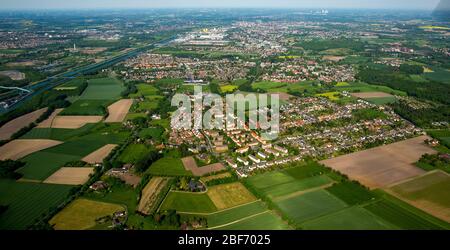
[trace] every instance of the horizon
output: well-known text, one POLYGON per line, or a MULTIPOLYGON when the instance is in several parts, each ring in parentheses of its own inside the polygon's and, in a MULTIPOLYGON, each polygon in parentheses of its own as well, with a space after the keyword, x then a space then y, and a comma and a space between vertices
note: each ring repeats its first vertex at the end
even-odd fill
POLYGON ((350 9, 373 10, 432 10, 439 4, 440 0, 433 0, 427 3, 417 0, 404 0, 394 1, 382 0, 378 1, 360 0, 343 0, 338 2, 330 0, 316 0, 318 1, 302 0, 297 1, 291 0, 280 0, 278 1, 272 0, 256 1, 258 0, 240 1, 232 0, 225 3, 217 3, 216 1, 200 0, 192 0, 188 1, 176 0, 169 1, 155 0, 151 1, 139 0, 133 0, 125 2, 114 0, 96 0, 80 3, 64 3, 54 0, 45 0, 38 3, 31 0, 15 0, 17 1, 5 0, 0 7, 0 11, 12 11, 21 10, 25 11, 42 10, 110 10, 155 9, 350 9))

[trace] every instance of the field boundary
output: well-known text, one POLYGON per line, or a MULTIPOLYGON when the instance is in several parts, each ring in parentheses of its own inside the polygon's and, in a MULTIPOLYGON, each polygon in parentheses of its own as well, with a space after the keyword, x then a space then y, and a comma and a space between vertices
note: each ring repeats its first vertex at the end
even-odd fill
POLYGON ((263 201, 259 199, 248 203, 243 204, 228 208, 224 209, 209 213, 205 213, 191 212, 187 212, 177 211, 178 214, 182 214, 201 215, 211 215, 219 213, 233 209, 243 206, 247 205, 260 201, 262 202, 263 201))
POLYGON ((305 190, 298 191, 288 194, 278 197, 272 198, 272 199, 274 202, 281 201, 298 196, 308 193, 313 192, 319 190, 323 190, 327 188, 332 186, 338 182, 333 181, 333 182, 316 187, 305 190))
POLYGON ((235 224, 239 222, 244 221, 251 218, 255 217, 259 215, 271 212, 270 210, 266 210, 266 211, 251 215, 248 216, 234 221, 217 226, 216 226, 209 228, 209 227, 206 229, 210 230, 223 227, 230 225, 235 224))

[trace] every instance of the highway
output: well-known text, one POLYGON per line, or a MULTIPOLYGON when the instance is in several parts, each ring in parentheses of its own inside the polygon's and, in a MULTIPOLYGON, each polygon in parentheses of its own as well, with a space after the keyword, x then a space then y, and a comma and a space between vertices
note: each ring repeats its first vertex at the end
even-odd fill
POLYGON ((19 107, 26 101, 39 94, 45 91, 67 82, 77 77, 104 69, 135 56, 144 51, 150 50, 155 48, 160 47, 172 41, 175 37, 174 36, 169 38, 165 39, 154 44, 147 45, 130 51, 115 57, 106 60, 102 62, 97 63, 85 66, 60 74, 50 77, 42 81, 29 85, 23 88, 30 90, 31 92, 23 97, 13 104, 12 104, 6 109, 0 109, 0 114, 8 112, 13 110, 19 107))

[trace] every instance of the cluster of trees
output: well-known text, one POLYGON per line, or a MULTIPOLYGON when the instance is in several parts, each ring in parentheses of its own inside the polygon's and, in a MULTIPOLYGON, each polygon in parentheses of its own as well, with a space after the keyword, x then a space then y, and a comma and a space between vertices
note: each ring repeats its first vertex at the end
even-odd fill
POLYGON ((1 161, 0 162, 0 178, 13 179, 18 179, 22 177, 22 174, 16 172, 14 171, 21 167, 22 167, 26 164, 23 162, 11 160, 3 160, 1 161))
POLYGON ((450 106, 443 106, 430 108, 420 109, 415 109, 409 106, 407 103, 400 101, 390 105, 394 110, 398 114, 420 127, 424 128, 428 128, 433 127, 432 124, 434 122, 450 122, 450 106))
POLYGON ((125 83, 125 85, 126 89, 121 92, 121 96, 124 98, 129 96, 130 94, 134 94, 138 92, 138 90, 136 86, 133 82, 129 82, 125 83))
POLYGON ((406 64, 402 64, 399 69, 400 71, 401 72, 407 74, 420 74, 424 73, 424 70, 422 66, 416 65, 406 64))
POLYGON ((160 225, 163 226, 174 226, 179 227, 181 224, 181 218, 179 214, 174 210, 166 210, 168 211, 158 212, 153 216, 155 222, 160 225))
POLYGON ((135 171, 138 173, 144 173, 152 163, 156 161, 161 158, 161 154, 153 150, 148 153, 142 158, 138 160, 134 166, 135 171))
MULTIPOLYGON (((394 89, 400 90, 406 92, 410 96, 438 102, 449 105, 450 103, 450 89, 447 84, 433 81, 426 82, 426 84, 409 80, 409 75, 406 75, 400 71, 392 67, 385 67, 384 69, 380 69, 371 66, 360 69, 357 78, 362 81, 373 84, 387 86, 394 89)), ((403 68, 407 67, 407 69, 403 69, 410 71, 409 66, 403 66, 403 68)))
POLYGON ((356 121, 371 120, 381 118, 386 118, 386 114, 385 114, 381 111, 375 109, 367 108, 363 108, 365 109, 361 109, 353 110, 352 113, 353 116, 356 121))

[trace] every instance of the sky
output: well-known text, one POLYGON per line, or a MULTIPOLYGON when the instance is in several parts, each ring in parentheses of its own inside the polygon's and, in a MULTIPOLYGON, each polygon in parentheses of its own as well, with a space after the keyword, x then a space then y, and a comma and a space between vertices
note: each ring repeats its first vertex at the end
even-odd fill
POLYGON ((261 8, 357 8, 380 9, 419 9, 432 10, 438 4, 439 0, 71 0, 67 1, 61 0, 0 0, 0 9, 71 9, 75 8, 80 9, 91 8, 219 8, 223 7, 240 8, 246 8, 250 7, 261 8))

